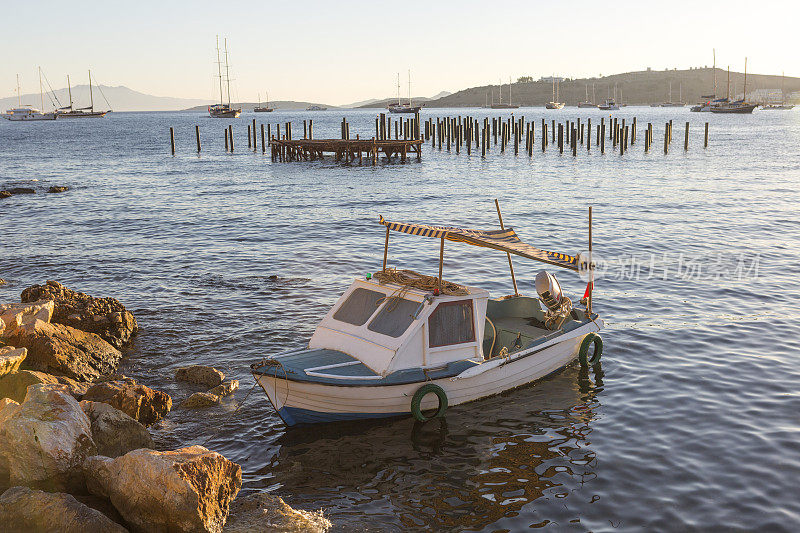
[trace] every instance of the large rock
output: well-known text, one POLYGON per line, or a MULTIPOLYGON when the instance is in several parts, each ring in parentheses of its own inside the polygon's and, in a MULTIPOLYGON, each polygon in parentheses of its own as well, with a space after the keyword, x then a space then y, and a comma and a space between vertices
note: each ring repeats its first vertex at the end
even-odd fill
POLYGON ((210 388, 218 386, 224 379, 224 373, 210 366, 202 365, 190 365, 192 366, 182 367, 177 370, 175 374, 175 379, 179 381, 185 381, 191 383, 203 385, 210 388))
POLYGON ((116 349, 97 335, 59 324, 50 324, 39 319, 32 323, 27 323, 18 328, 8 337, 9 343, 27 348, 28 352, 25 366, 31 369, 64 376, 80 381, 93 381, 102 376, 114 372, 119 364, 122 354, 116 349))
POLYGON ((130 342, 132 336, 139 328, 133 315, 117 300, 113 298, 97 298, 67 288, 55 281, 48 281, 43 285, 36 285, 26 288, 21 295, 21 301, 26 302, 45 299, 54 299, 55 305, 52 322, 72 327, 80 330, 97 334, 113 346, 119 349, 130 342))
POLYGON ((54 385, 60 383, 56 377, 40 372, 23 370, 0 377, 0 398, 9 398, 19 403, 24 401, 29 385, 41 384, 54 385))
POLYGON ((86 458, 96 454, 96 448, 91 436, 90 422, 77 401, 58 385, 39 385, 30 386, 24 401, 20 405, 8 404, 0 410, 0 471, 5 470, 11 485, 21 485, 52 491, 83 490, 84 482, 82 466, 86 458))
POLYGON ((200 392, 196 392, 181 403, 181 407, 189 409, 204 408, 211 407, 219 404, 220 400, 219 396, 213 394, 200 392))
POLYGON ((4 346, 0 348, 0 377, 7 375, 18 370, 21 364, 25 359, 27 355, 27 348, 15 348, 12 346, 4 346))
POLYGON ((15 304, 4 304, 0 305, 0 338, 7 338, 12 335, 20 328, 24 325, 32 325, 36 320, 40 320, 44 322, 50 322, 55 308, 53 300, 39 300, 34 302, 15 304))
POLYGON ((98 454, 108 457, 118 457, 136 449, 145 448, 154 448, 154 444, 148 431, 141 423, 119 410, 106 403, 89 401, 81 401, 80 405, 84 412, 90 420, 92 436, 97 448, 98 454))
POLYGON ((136 450, 114 460, 100 456, 89 458, 84 465, 88 488, 91 493, 108 498, 134 532, 196 532, 201 531, 221 533, 225 524, 230 503, 236 496, 241 486, 241 469, 239 465, 201 446, 192 446, 169 452, 159 452, 151 450, 136 450))
POLYGON ((138 384, 134 379, 122 377, 122 379, 98 383, 91 387, 84 396, 84 400, 104 402, 118 409, 143 424, 148 425, 156 422, 168 413, 172 407, 172 400, 170 396, 163 392, 152 389, 144 385, 138 384))
POLYGON ((332 523, 324 517, 322 511, 306 511, 294 509, 283 501, 280 497, 265 493, 257 493, 236 499, 230 506, 230 516, 225 528, 225 533, 248 533, 256 531, 285 532, 302 532, 323 533, 332 527, 332 523))
POLYGON ((111 520, 102 513, 83 504, 70 494, 44 492, 18 486, 7 489, 0 497, 0 530, 7 532, 66 533, 123 533, 129 531, 111 520))

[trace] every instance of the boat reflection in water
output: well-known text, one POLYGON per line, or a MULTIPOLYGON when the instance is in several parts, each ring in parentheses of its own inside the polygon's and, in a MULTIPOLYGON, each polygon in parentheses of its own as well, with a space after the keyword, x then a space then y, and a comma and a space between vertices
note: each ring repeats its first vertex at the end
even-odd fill
POLYGON ((556 518, 561 524, 578 517, 565 508, 574 494, 583 501, 592 499, 597 459, 588 439, 599 405, 599 395, 602 391, 602 370, 599 364, 588 370, 574 364, 554 375, 531 385, 474 403, 450 408, 445 418, 422 423, 406 418, 294 428, 276 440, 281 449, 267 463, 258 484, 267 487, 279 481, 282 493, 293 505, 308 509, 324 508, 327 515, 336 515, 336 524, 352 531, 423 529, 456 531, 485 528, 497 522, 511 520, 515 528, 525 529, 556 518))

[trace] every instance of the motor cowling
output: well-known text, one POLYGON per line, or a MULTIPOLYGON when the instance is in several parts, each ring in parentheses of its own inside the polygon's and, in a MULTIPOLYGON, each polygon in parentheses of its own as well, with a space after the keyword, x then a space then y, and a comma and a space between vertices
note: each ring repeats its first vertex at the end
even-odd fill
POLYGON ((553 275, 543 270, 537 273, 535 280, 535 287, 540 299, 549 310, 553 311, 561 309, 563 301, 563 293, 559 282, 553 275))

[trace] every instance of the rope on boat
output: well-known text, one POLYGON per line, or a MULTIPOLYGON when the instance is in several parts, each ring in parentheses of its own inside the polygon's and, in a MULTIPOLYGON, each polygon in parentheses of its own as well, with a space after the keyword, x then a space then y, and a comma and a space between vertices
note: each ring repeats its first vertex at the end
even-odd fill
MULTIPOLYGON (((409 269, 387 269, 384 271, 375 272, 374 276, 380 283, 384 284, 393 283, 401 286, 398 296, 402 297, 407 291, 413 288, 427 292, 432 292, 439 287, 438 277, 425 275, 409 269)), ((469 295, 468 288, 450 281, 442 280, 440 291, 441 295, 469 295)))

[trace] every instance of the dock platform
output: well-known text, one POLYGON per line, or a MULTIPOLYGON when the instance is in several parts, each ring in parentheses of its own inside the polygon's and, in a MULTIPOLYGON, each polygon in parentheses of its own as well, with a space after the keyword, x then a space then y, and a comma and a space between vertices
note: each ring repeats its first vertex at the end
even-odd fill
POLYGON ((377 140, 373 138, 369 139, 282 139, 271 138, 270 143, 272 160, 284 162, 324 159, 324 153, 332 153, 335 161, 353 162, 357 159, 360 165, 365 158, 375 166, 381 151, 389 160, 399 157, 401 161, 406 161, 409 154, 416 154, 417 161, 421 160, 421 152, 423 141, 419 139, 393 139, 377 140))

